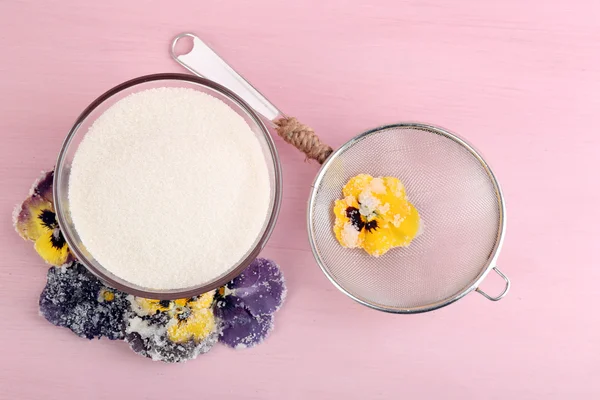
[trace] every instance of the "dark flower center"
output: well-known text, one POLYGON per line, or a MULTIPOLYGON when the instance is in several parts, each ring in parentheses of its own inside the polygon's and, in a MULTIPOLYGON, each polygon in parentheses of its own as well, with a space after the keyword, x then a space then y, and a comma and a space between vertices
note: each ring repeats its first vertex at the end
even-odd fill
POLYGON ((365 224, 365 228, 369 233, 377 229, 378 227, 377 221, 375 220, 371 220, 365 224))
POLYGON ((354 207, 348 207, 346 210, 346 215, 350 220, 351 224, 359 231, 363 228, 365 224, 361 217, 360 213, 358 209, 354 207))
POLYGON ((162 300, 158 303, 161 304, 159 305, 165 308, 169 308, 170 304, 170 301, 168 300, 162 300))
POLYGON ((177 310, 177 316, 178 320, 182 321, 187 319, 191 314, 191 310, 187 307, 181 307, 181 308, 177 310))
POLYGON ((58 228, 58 222, 57 224, 55 213, 49 210, 42 210, 38 217, 42 222, 42 223, 45 227, 49 229, 53 229, 58 228))
POLYGON ((51 243, 52 247, 59 250, 63 248, 66 244, 66 242, 60 230, 61 229, 55 228, 51 237, 51 243))
POLYGON ((372 220, 367 222, 363 221, 363 219, 358 208, 352 207, 348 207, 346 210, 346 215, 350 220, 351 224, 356 228, 356 230, 360 231, 364 228, 370 233, 378 228, 378 224, 376 220, 372 220))

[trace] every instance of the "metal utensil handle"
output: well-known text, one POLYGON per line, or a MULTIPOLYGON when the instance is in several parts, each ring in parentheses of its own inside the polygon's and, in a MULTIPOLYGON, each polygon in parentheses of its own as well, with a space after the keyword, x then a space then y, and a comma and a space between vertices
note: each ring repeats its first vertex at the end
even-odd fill
POLYGON ((491 296, 486 293, 478 287, 478 288, 474 289, 489 300, 493 301, 497 301, 503 298, 508 292, 511 284, 509 279, 496 267, 492 269, 499 275, 503 278, 506 284, 504 289, 498 296, 494 297, 491 296))
POLYGON ((331 147, 321 142, 313 130, 308 126, 299 122, 296 118, 286 116, 265 97, 221 58, 206 44, 198 37, 192 33, 186 32, 175 37, 172 43, 170 52, 173 59, 192 73, 215 82, 227 88, 239 96, 255 111, 273 123, 278 135, 304 153, 307 159, 312 159, 322 164, 333 151, 331 147), (175 50, 179 40, 186 37, 191 38, 193 42, 192 50, 186 54, 178 55, 175 50))
POLYGON ((204 77, 221 85, 232 91, 240 97, 257 112, 270 121, 274 121, 284 115, 256 89, 230 66, 205 43, 198 37, 192 33, 186 32, 175 37, 172 43, 170 52, 173 59, 191 72, 199 76, 204 77), (176 52, 176 46, 179 40, 186 37, 192 38, 193 44, 192 50, 186 54, 178 55, 176 52))

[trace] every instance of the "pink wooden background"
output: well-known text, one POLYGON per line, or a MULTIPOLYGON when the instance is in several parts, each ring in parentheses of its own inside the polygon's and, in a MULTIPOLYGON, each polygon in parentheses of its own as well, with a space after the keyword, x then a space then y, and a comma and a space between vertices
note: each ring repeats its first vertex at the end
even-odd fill
MULTIPOLYGON (((598 243, 600 239, 598 161, 600 157, 600 136, 596 122, 600 107, 600 6, 597 0, 461 0, 245 1, 0 0, 0 399, 207 399, 473 399, 600 399, 600 332, 598 243), (205 356, 184 365, 156 364, 129 351, 124 343, 80 340, 67 330, 52 327, 37 314, 37 298, 44 285, 46 268, 31 247, 12 231, 11 208, 23 199, 40 170, 51 168, 64 137, 78 113, 100 93, 129 78, 154 72, 181 71, 166 52, 173 36, 187 29, 200 35, 280 107, 314 127, 334 147, 362 131, 380 124, 407 120, 429 122, 454 130, 475 144, 487 156, 504 188, 508 207, 508 235, 498 263, 515 284, 507 298, 495 304, 474 293, 455 304, 435 312, 413 316, 396 316, 372 311, 349 300, 329 283, 312 258, 305 232, 305 204, 317 166, 304 164, 301 155, 278 140, 285 171, 284 203, 276 231, 264 254, 282 264, 289 286, 288 301, 276 317, 277 328, 265 344, 239 353, 219 346, 205 356)), ((501 281, 491 274, 483 287, 494 293, 501 288, 501 281)))

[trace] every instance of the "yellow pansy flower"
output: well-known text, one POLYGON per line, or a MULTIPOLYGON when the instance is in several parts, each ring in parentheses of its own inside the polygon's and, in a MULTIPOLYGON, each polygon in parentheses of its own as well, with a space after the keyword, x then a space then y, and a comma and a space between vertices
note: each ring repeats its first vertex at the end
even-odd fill
POLYGON ((166 327, 168 339, 176 343, 183 343, 193 340, 197 343, 203 340, 216 330, 216 323, 212 307, 215 292, 214 291, 198 296, 187 299, 169 300, 154 300, 136 297, 134 300, 137 306, 135 312, 142 316, 149 315, 153 315, 157 313, 165 313, 171 318, 166 327))
POLYGON ((53 204, 52 190, 53 172, 43 173, 41 178, 35 183, 28 198, 16 208, 14 215, 14 225, 16 230, 23 239, 29 240, 35 242, 34 247, 40 256, 49 264, 59 266, 74 261, 58 224, 53 204))
POLYGON ((342 190, 343 198, 335 201, 333 211, 336 218, 334 226, 334 233, 338 241, 342 246, 350 248, 362 248, 369 254, 377 257, 383 255, 392 248, 408 246, 421 231, 421 218, 416 208, 408 201, 405 188, 401 181, 394 177, 381 177, 375 178, 366 174, 360 174, 350 179, 342 190))

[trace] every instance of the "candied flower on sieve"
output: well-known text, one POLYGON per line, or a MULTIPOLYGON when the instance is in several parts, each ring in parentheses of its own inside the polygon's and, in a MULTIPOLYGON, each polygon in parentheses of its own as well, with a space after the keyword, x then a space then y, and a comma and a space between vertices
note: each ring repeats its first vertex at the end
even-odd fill
POLYGON ((255 346, 263 341, 273 328, 273 315, 281 306, 286 296, 286 289, 283 275, 276 263, 268 259, 258 258, 238 276, 217 291, 215 307, 215 313, 220 323, 220 332, 219 341, 233 348, 243 348, 255 346))
POLYGON ((350 248, 362 248, 369 254, 377 257, 383 255, 392 248, 408 246, 421 230, 421 221, 418 211, 407 199, 405 189, 399 179, 392 177, 384 177, 374 178, 370 175, 360 174, 350 179, 342 190, 344 198, 335 201, 334 208, 335 221, 334 232, 337 239, 342 246, 350 248))
POLYGON ((151 359, 169 362, 180 362, 192 359, 210 350, 217 340, 217 325, 213 311, 214 291, 202 295, 186 299, 171 300, 153 300, 131 296, 127 297, 131 304, 131 311, 128 318, 125 339, 134 351, 151 359))
POLYGON ((53 198, 52 189, 54 172, 52 171, 43 174, 34 184, 27 199, 15 209, 14 216, 14 225, 16 230, 23 239, 35 242, 34 246, 39 255, 49 264, 59 266, 69 263, 74 259, 70 251, 57 222, 56 215, 53 204, 53 198))
POLYGON ((104 337, 114 340, 124 338, 124 315, 129 307, 126 294, 105 286, 81 264, 74 262, 69 268, 51 267, 47 274, 47 283, 40 296, 39 305, 41 315, 54 325, 68 328, 78 336, 89 339, 104 337))

